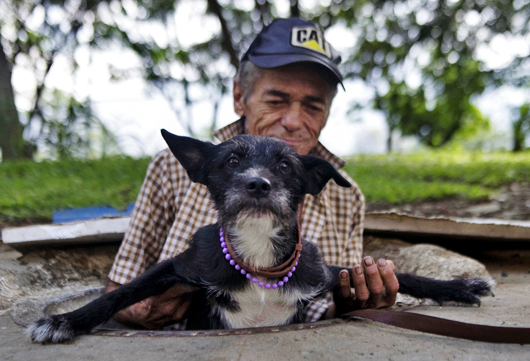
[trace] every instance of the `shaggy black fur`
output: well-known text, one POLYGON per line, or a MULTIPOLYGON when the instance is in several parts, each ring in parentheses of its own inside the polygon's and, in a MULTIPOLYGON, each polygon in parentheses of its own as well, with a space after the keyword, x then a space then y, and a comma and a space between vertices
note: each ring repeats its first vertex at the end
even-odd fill
MULTIPOLYGON (((178 136, 162 131, 168 145, 188 173, 192 181, 206 184, 219 214, 219 223, 200 228, 192 238, 188 249, 180 255, 162 262, 131 282, 73 312, 42 318, 27 330, 33 342, 61 342, 73 339, 77 335, 89 333, 93 328, 107 321, 117 312, 148 297, 160 294, 177 284, 184 284, 200 289, 197 303, 192 306, 188 322, 189 328, 225 328, 238 327, 231 324, 230 317, 240 315, 252 316, 237 299, 238 295, 250 292, 259 296, 261 291, 228 263, 221 251, 219 240, 220 225, 232 237, 235 250, 241 257, 251 259, 254 250, 237 237, 244 217, 269 217, 276 231, 269 239, 274 262, 270 266, 282 264, 292 255, 297 239, 297 209, 305 193, 318 194, 330 179, 344 187, 351 186, 328 162, 312 156, 300 156, 282 142, 272 138, 240 136, 218 145, 178 136)), ((333 290, 338 286, 338 275, 342 267, 325 265, 315 244, 303 240, 303 251, 296 271, 284 287, 273 290, 263 290, 267 296, 277 291, 275 302, 288 305, 292 311, 282 323, 302 322, 301 313, 305 305, 314 298, 333 290)), ((492 293, 490 282, 482 279, 439 281, 406 274, 398 274, 401 292, 422 298, 431 298, 441 303, 450 300, 472 304, 480 302, 478 296, 492 293)))

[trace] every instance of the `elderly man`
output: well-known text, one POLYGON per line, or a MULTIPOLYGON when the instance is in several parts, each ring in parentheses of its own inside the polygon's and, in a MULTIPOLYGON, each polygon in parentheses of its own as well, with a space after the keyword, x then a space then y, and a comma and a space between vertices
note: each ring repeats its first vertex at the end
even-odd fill
MULTIPOLYGON (((274 137, 283 140, 300 154, 311 153, 325 159, 338 168, 346 164, 318 142, 319 135, 327 121, 332 101, 343 78, 337 68, 341 58, 326 41, 317 25, 300 19, 276 19, 258 35, 243 58, 234 82, 233 95, 235 112, 242 118, 217 132, 215 136, 222 141, 241 133, 274 137)), ((133 213, 131 223, 109 274, 108 292, 130 281, 155 264, 185 250, 189 238, 199 227, 216 222, 216 212, 208 196, 206 187, 192 182, 170 151, 166 149, 155 156, 150 165, 133 213)), ((341 188, 331 181, 318 196, 305 195, 302 213, 302 234, 305 239, 317 243, 327 263, 353 268, 353 290, 346 270, 341 273, 339 293, 313 302, 305 309, 305 320, 309 322, 332 316, 337 312, 349 309, 386 307, 394 304, 399 285, 394 273, 394 263, 381 259, 376 262, 370 257, 362 259, 362 225, 364 213, 364 199, 358 187, 342 170, 342 175, 353 184, 353 188, 341 188)), ((120 312, 116 318, 123 322, 138 324, 151 329, 174 323, 182 319, 192 299, 191 290, 180 285, 159 296, 150 298, 120 312)))

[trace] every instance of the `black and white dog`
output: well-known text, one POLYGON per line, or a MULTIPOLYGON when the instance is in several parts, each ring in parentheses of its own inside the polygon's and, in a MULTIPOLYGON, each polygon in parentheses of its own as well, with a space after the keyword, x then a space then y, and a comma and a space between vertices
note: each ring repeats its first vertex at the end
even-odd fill
MULTIPOLYGON (((192 328, 234 328, 281 325, 301 321, 301 311, 311 300, 336 288, 341 267, 325 265, 315 244, 299 239, 298 208, 305 194, 317 195, 331 178, 342 187, 351 186, 330 163, 311 155, 301 156, 280 140, 262 137, 238 136, 218 145, 174 135, 163 130, 162 134, 173 153, 186 170, 191 180, 206 185, 218 211, 218 223, 203 227, 194 234, 186 251, 155 266, 133 281, 72 312, 42 318, 26 330, 34 342, 63 342, 88 333, 95 327, 107 321, 117 312, 148 297, 160 294, 179 283, 200 289, 202 302, 193 305, 187 324, 192 328)), ((420 298, 432 298, 440 303, 450 300, 472 304, 480 302, 478 296, 491 294, 491 283, 484 279, 472 279, 441 281, 405 274, 397 274, 401 292, 420 298)))

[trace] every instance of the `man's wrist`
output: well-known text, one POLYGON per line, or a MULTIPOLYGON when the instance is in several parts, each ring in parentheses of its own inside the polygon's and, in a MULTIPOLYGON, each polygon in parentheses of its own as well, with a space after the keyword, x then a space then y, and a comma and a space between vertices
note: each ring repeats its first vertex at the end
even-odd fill
POLYGON ((107 293, 111 292, 116 289, 120 288, 123 285, 119 283, 113 281, 109 278, 108 280, 107 278, 107 283, 105 287, 105 291, 103 292, 107 293))
POLYGON ((321 318, 321 320, 326 320, 331 319, 336 317, 335 311, 336 313, 336 307, 334 303, 333 303, 331 304, 330 304, 326 311, 323 314, 321 318))

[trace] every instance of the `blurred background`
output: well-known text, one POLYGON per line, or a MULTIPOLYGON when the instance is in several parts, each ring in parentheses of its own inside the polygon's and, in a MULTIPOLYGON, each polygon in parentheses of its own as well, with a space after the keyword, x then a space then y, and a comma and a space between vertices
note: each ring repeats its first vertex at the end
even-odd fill
POLYGON ((471 149, 507 149, 517 151, 525 149, 530 132, 529 93, 530 58, 529 0, 483 0, 451 1, 426 0, 395 1, 352 1, 181 0, 121 1, 78 0, 64 1, 2 0, 0 7, 0 95, 1 101, 0 128, 3 159, 27 157, 55 159, 68 156, 95 157, 105 154, 151 155, 164 147, 158 131, 162 126, 177 133, 209 138, 212 130, 235 120, 230 94, 238 60, 255 34, 276 17, 300 16, 320 24, 328 40, 342 55, 346 91, 338 93, 329 123, 322 137, 322 142, 339 155, 416 150, 423 145, 435 148, 458 144, 471 149))
MULTIPOLYGON (((210 139, 213 130, 236 120, 231 101, 232 81, 239 59, 257 33, 275 17, 298 16, 320 24, 328 41, 342 54, 345 91, 339 91, 320 141, 338 155, 373 154, 372 158, 359 155, 350 159, 352 173, 367 195, 369 201, 395 202, 456 198, 488 200, 503 194, 505 187, 527 186, 530 137, 530 0, 409 0, 405 1, 321 0, 111 0, 0 0, 0 143, 4 190, 11 174, 18 174, 10 163, 23 159, 42 162, 103 159, 128 155, 141 162, 165 147, 158 130, 163 127, 175 133, 210 139), (417 179, 431 184, 432 192, 421 195, 406 195, 402 186, 381 185, 371 178, 363 181, 363 174, 377 174, 397 183, 403 169, 423 169, 423 174, 402 174, 403 179, 417 179), (467 173, 455 164, 465 167, 482 164, 467 173), (445 188, 433 180, 449 183, 445 188), (440 171, 451 168, 452 176, 440 171), (436 170, 426 167, 436 161, 436 170), (472 188, 456 191, 465 184, 472 188), (383 173, 394 166, 395 173, 383 173)), ((27 207, 27 197, 16 200, 12 189, 0 204, 0 214, 7 214, 13 203, 27 207)), ((134 200, 137 184, 126 192, 134 200)), ((146 163, 129 165, 145 172, 146 163)), ((427 187, 411 184, 410 192, 427 187)), ((85 203, 69 200, 66 205, 76 206, 85 203)), ((28 177, 29 167, 21 173, 28 177)))

